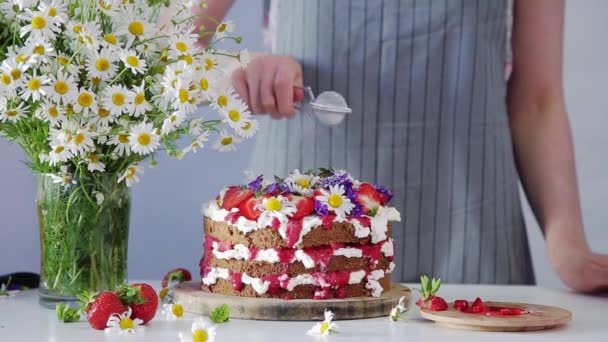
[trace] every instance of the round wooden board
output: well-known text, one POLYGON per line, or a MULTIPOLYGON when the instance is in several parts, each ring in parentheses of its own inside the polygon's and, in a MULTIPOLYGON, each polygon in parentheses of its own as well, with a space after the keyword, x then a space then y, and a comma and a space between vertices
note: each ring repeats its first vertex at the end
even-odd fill
POLYGON ((570 321, 573 314, 569 311, 558 307, 521 303, 499 302, 484 302, 487 306, 510 307, 528 310, 530 313, 522 315, 512 316, 490 316, 478 314, 469 314, 458 311, 453 308, 453 303, 448 303, 449 310, 443 311, 436 311, 420 310, 421 316, 425 318, 433 321, 442 326, 461 329, 483 331, 501 331, 505 332, 536 331, 550 329, 560 326, 570 321))
POLYGON ((387 316, 392 308, 396 306, 401 297, 405 296, 405 307, 409 306, 411 295, 410 290, 401 284, 393 283, 390 290, 385 292, 379 298, 366 297, 320 300, 287 300, 267 298, 256 298, 221 295, 202 291, 199 282, 192 282, 179 285, 175 290, 173 296, 174 301, 183 305, 185 311, 197 314, 207 315, 219 305, 226 304, 230 307, 230 318, 261 320, 292 321, 320 320, 324 319, 324 310, 329 308, 335 315, 336 319, 344 320, 349 319, 358 319, 387 316))

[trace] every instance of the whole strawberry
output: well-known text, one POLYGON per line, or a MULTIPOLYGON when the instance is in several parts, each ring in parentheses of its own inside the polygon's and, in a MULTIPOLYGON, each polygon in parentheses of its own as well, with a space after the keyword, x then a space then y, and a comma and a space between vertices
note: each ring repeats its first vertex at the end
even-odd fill
POLYGON ((144 324, 150 321, 155 317, 158 307, 158 296, 155 290, 150 285, 143 283, 139 283, 137 284, 125 285, 120 287, 117 293, 121 301, 132 309, 132 313, 131 318, 134 319, 138 318, 142 320, 144 324))
POLYGON ((117 295, 112 292, 107 291, 96 295, 92 294, 84 294, 80 296, 80 304, 83 310, 86 314, 87 319, 90 325, 95 329, 102 330, 107 327, 108 318, 115 314, 122 314, 127 310, 117 295))
POLYGON ((163 288, 167 287, 169 283, 175 281, 179 283, 188 282, 186 281, 191 281, 192 279, 191 273, 187 270, 183 268, 177 268, 170 271, 166 274, 165 275, 162 280, 162 286, 163 288))
POLYGON ((443 311, 448 309, 447 302, 442 298, 436 295, 439 289, 441 284, 441 280, 433 278, 431 280, 428 276, 424 275, 420 277, 421 283, 421 287, 420 291, 423 297, 417 301, 416 304, 418 306, 422 309, 433 311, 443 311))

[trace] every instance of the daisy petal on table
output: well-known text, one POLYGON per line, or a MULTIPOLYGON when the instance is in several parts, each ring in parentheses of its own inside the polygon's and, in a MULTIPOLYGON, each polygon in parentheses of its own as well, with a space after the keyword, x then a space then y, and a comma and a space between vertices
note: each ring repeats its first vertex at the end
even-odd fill
POLYGON ((132 310, 129 306, 127 311, 121 314, 114 314, 108 319, 107 326, 105 330, 106 333, 125 334, 137 332, 143 330, 143 322, 140 318, 131 319, 132 310))
POLYGON ((203 319, 203 318, 198 317, 192 324, 190 332, 180 332, 178 336, 179 336, 180 342, 214 342, 216 334, 216 327, 203 319))
POLYGON ((333 333, 337 333, 336 329, 338 328, 337 324, 332 322, 334 315, 332 312, 326 309, 324 313, 324 321, 321 323, 316 323, 307 333, 307 335, 316 336, 326 336, 333 333))

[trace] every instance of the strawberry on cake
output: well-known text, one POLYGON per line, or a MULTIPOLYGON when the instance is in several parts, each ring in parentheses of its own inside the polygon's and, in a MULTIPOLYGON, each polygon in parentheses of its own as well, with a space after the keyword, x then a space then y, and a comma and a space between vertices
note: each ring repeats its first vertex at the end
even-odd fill
POLYGON ((229 187, 221 191, 217 199, 204 205, 204 254, 200 264, 203 290, 214 293, 240 296, 291 299, 320 299, 370 296, 377 297, 390 288, 390 274, 393 269, 393 241, 391 237, 391 221, 400 221, 400 213, 387 205, 393 195, 383 187, 360 182, 343 170, 321 170, 302 173, 295 169, 285 180, 276 177, 269 183, 260 176, 246 185, 229 187))

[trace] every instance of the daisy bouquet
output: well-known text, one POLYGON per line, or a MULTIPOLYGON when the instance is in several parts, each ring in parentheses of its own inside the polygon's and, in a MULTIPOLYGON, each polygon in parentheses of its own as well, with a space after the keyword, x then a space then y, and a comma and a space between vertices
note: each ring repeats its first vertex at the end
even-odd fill
POLYGON ((167 11, 168 0, 0 0, 0 135, 21 146, 29 157, 29 166, 40 176, 38 201, 41 230, 44 285, 61 294, 99 287, 109 288, 124 280, 129 209, 129 193, 126 188, 138 181, 146 159, 154 166, 157 153, 162 150, 178 159, 201 148, 212 138, 218 151, 234 151, 235 144, 255 135, 257 126, 246 106, 237 96, 224 77, 230 64, 246 66, 248 52, 228 52, 218 49, 222 42, 240 42, 240 37, 230 36, 234 25, 230 22, 219 23, 215 32, 194 29, 191 2, 180 2, 172 13, 170 25, 157 25, 161 13, 167 11), (214 36, 207 48, 196 46, 201 34, 214 36), (211 109, 197 112, 199 105, 209 105, 211 109))

